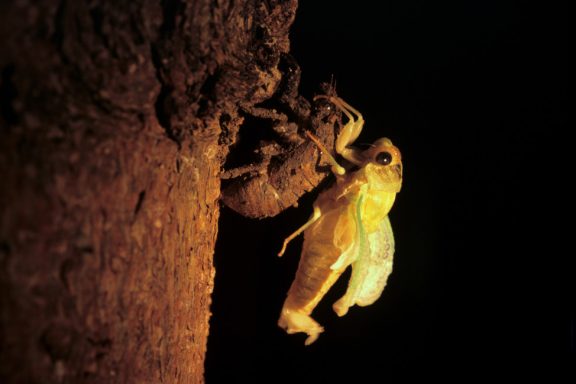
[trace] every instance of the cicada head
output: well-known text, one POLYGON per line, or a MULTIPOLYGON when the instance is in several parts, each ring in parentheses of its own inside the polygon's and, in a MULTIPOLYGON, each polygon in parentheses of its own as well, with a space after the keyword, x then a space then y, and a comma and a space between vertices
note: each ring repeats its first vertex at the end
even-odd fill
POLYGON ((363 152, 364 162, 364 168, 367 176, 375 189, 388 189, 392 186, 399 192, 402 180, 402 163, 401 154, 398 148, 392 144, 391 140, 387 138, 380 138, 371 147, 363 152))

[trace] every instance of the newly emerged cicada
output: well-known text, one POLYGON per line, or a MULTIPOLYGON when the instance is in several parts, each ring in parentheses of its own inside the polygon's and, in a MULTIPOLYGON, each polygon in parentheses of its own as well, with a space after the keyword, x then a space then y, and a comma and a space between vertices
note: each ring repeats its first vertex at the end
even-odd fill
POLYGON ((387 137, 379 139, 369 148, 363 151, 348 146, 356 140, 362 129, 364 121, 360 113, 338 97, 318 96, 327 99, 344 112, 349 120, 338 136, 335 144, 336 152, 359 169, 348 173, 330 154, 318 139, 310 133, 305 132, 326 156, 336 177, 336 184, 320 194, 313 206, 313 214, 308 221, 285 240, 279 256, 283 255, 288 243, 304 231, 304 242, 298 269, 283 306, 278 324, 290 334, 301 332, 307 333, 306 345, 313 343, 324 329, 310 316, 317 304, 348 266, 352 266, 352 272, 346 293, 332 306, 338 316, 344 316, 352 305, 368 306, 380 297, 392 270, 394 240, 388 214, 401 187, 402 179, 402 165, 400 152, 387 137))

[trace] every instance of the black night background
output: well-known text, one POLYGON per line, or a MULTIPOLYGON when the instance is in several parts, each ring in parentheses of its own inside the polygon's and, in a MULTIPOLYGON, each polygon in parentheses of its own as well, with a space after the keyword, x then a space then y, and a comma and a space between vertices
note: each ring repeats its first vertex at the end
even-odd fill
POLYGON ((282 259, 275 257, 285 237, 307 220, 317 191, 304 196, 299 205, 271 219, 247 220, 223 206, 215 258, 216 275, 206 369, 207 382, 345 382, 349 379, 386 381, 390 374, 410 375, 421 370, 447 375, 456 367, 478 374, 526 372, 527 368, 557 373, 574 354, 573 335, 574 313, 564 298, 567 281, 556 272, 569 255, 555 249, 558 245, 548 240, 555 227, 553 189, 558 133, 565 127, 568 89, 567 78, 569 48, 565 43, 567 25, 560 10, 531 8, 506 2, 357 2, 302 1, 291 33, 292 53, 302 68, 301 92, 310 100, 319 90, 320 83, 334 79, 338 95, 362 112, 367 123, 358 143, 369 143, 382 136, 390 137, 403 153, 404 182, 390 215, 396 239, 395 269, 381 298, 370 307, 353 307, 345 317, 337 318, 330 306, 346 289, 347 275, 343 276, 312 314, 326 329, 315 344, 304 348, 304 334, 287 335, 276 325, 280 309, 299 262, 301 239, 292 243, 282 259))

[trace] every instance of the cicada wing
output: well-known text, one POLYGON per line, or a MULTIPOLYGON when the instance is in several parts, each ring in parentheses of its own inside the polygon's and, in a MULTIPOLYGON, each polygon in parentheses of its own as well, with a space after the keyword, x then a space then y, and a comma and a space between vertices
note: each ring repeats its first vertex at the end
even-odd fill
POLYGON ((361 283, 367 271, 365 269, 357 267, 358 265, 362 266, 362 261, 368 252, 367 243, 368 238, 367 238, 365 229, 362 223, 361 210, 363 199, 363 195, 360 195, 355 205, 353 205, 353 217, 356 225, 355 240, 351 250, 349 250, 350 254, 348 257, 351 261, 350 263, 353 267, 352 274, 349 281, 347 290, 344 296, 333 305, 334 310, 338 316, 344 316, 348 311, 349 307, 354 306, 355 298, 361 287, 361 283))
POLYGON ((340 316, 345 315, 350 307, 356 304, 362 306, 366 306, 371 304, 379 298, 386 284, 388 277, 392 271, 394 247, 394 241, 392 229, 387 215, 374 232, 367 234, 362 225, 361 219, 358 222, 357 232, 358 236, 357 251, 358 255, 356 259, 352 264, 352 273, 347 290, 344 296, 335 303, 333 307, 336 313, 340 316))
MULTIPOLYGON (((393 265, 393 257, 395 246, 391 224, 388 215, 382 222, 378 230, 368 235, 369 253, 366 259, 359 268, 365 269, 364 277, 360 285, 360 288, 355 297, 355 303, 361 306, 366 306, 375 302, 381 295, 386 285, 388 278, 392 271, 393 265)), ((353 269, 356 268, 356 264, 352 264, 353 269)))

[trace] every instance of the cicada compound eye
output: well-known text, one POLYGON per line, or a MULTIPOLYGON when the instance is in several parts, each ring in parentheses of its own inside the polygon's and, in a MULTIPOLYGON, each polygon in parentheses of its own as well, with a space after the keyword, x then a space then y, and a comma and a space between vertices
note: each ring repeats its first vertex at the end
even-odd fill
POLYGON ((386 151, 382 151, 377 154, 375 158, 375 162, 381 165, 387 165, 391 163, 393 158, 393 157, 390 153, 386 151))

